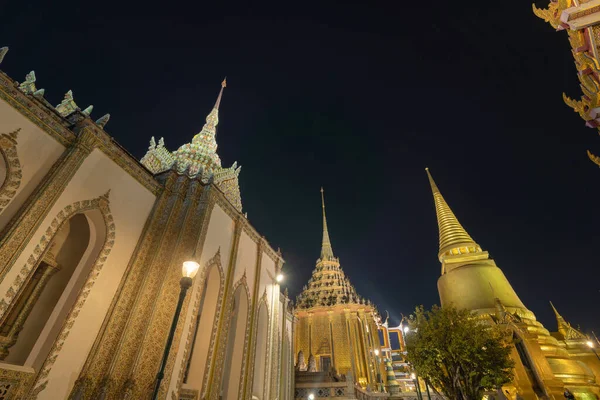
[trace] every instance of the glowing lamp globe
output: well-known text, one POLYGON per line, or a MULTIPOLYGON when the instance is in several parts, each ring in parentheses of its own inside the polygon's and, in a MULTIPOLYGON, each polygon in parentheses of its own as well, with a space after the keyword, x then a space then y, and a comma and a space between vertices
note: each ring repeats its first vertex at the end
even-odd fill
POLYGON ((587 341, 586 343, 588 347, 593 348, 594 346, 593 342, 591 341, 587 341))
POLYGON ((374 353, 377 357, 379 355, 379 351, 380 350, 376 349, 375 348, 374 353))
POLYGON ((405 334, 409 332, 409 327, 404 327, 403 329, 405 334))
POLYGON ((282 282, 284 278, 283 274, 279 273, 281 274, 279 274, 276 276, 276 280, 278 283, 282 282))
POLYGON ((416 374, 415 373, 411 373, 411 379, 415 380, 416 378, 416 374))
POLYGON ((200 266, 197 261, 192 260, 187 261, 183 262, 182 269, 182 273, 183 277, 185 277, 193 279, 196 275, 198 271, 200 266))
POLYGON ((314 394, 310 393, 312 394, 309 394, 308 399, 310 400, 314 400, 315 398, 314 394))

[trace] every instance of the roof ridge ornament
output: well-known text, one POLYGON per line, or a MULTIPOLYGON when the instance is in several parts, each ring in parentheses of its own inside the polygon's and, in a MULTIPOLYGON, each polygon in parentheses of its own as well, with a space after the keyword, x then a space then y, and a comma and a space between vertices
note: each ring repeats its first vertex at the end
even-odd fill
POLYGON ((109 115, 108 113, 104 115, 97 120, 96 119, 96 124, 100 127, 104 129, 105 125, 107 124, 110 119, 110 113, 109 115))
POLYGON ((74 112, 79 110, 79 108, 75 102, 74 99, 72 90, 69 90, 65 95, 61 103, 55 107, 56 110, 61 116, 66 117, 74 112))
POLYGON ((0 64, 2 63, 7 53, 8 53, 9 47, 4 46, 6 47, 0 47, 0 64))
POLYGON ((37 91, 37 89, 35 85, 36 80, 36 76, 34 71, 32 70, 27 75, 26 74, 25 81, 20 84, 19 87, 20 90, 27 94, 32 94, 37 91))

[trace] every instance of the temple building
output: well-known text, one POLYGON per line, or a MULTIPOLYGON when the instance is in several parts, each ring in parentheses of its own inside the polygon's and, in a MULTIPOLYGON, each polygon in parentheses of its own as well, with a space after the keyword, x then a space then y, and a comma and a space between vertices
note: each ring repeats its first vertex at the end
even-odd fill
MULTIPOLYGON (((584 119, 586 127, 600 129, 600 0, 550 0, 548 8, 544 9, 537 8, 533 3, 533 13, 551 25, 555 30, 567 32, 579 79, 581 89, 583 93, 580 100, 572 99, 563 92, 563 101, 584 119)), ((588 157, 600 167, 600 157, 587 150, 588 157)))
MULTIPOLYGON (((239 166, 223 167, 217 153, 216 130, 225 81, 201 131, 173 152, 166 149, 164 139, 151 140, 150 149, 140 162, 120 146, 106 131, 109 115, 91 120, 92 106, 80 109, 71 90, 56 107, 47 102, 32 70, 20 84, 0 71, 0 399, 149 399, 158 381, 158 399, 290 399, 293 395, 293 315, 277 281, 285 260, 252 226, 244 214, 238 183, 239 166), (183 301, 180 313, 176 314, 183 262, 194 258, 200 268, 183 301), (179 315, 166 362, 161 362, 174 316, 179 315), (156 377, 162 365, 165 371, 162 381, 156 377)), ((0 63, 9 49, 1 48, 0 63)))
POLYGON ((438 289, 442 307, 452 305, 460 309, 469 309, 490 322, 504 326, 512 331, 514 342, 511 356, 515 364, 515 377, 513 383, 505 387, 514 399, 517 395, 526 400, 540 398, 563 399, 566 390, 579 399, 597 399, 600 394, 599 380, 600 362, 587 344, 590 339, 569 325, 557 312, 558 332, 550 333, 523 304, 502 271, 476 241, 470 236, 457 219, 440 192, 429 171, 427 171, 433 195, 439 231, 439 250, 438 257, 441 264, 441 275, 438 281, 438 289))
POLYGON ((340 266, 339 259, 334 256, 328 230, 323 193, 321 188, 323 228, 321 253, 311 278, 297 298, 294 314, 296 318, 294 345, 296 372, 315 372, 330 373, 350 377, 364 387, 369 386, 375 388, 382 378, 382 363, 375 357, 381 346, 378 333, 379 316, 376 309, 372 303, 359 296, 340 266))

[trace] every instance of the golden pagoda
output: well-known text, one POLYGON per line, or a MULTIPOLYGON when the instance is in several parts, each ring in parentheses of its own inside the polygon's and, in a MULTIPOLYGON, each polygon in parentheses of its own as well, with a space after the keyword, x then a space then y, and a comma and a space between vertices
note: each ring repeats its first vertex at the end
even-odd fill
POLYGON ((452 305, 458 308, 471 310, 490 322, 504 326, 512 330, 514 345, 511 356, 515 363, 515 378, 512 384, 504 388, 513 396, 518 395, 524 399, 551 398, 564 398, 566 389, 578 399, 596 399, 600 392, 595 375, 588 362, 593 354, 577 344, 577 350, 570 351, 563 338, 574 336, 559 323, 560 335, 552 335, 523 304, 502 271, 483 249, 467 232, 457 219, 440 192, 428 170, 427 171, 433 194, 438 223, 440 247, 438 256, 442 266, 441 276, 438 280, 438 289, 442 306, 452 305), (577 351, 586 352, 582 356, 577 351))
POLYGON ((296 322, 295 337, 296 370, 300 372, 331 372, 337 375, 347 375, 351 373, 354 380, 364 387, 369 385, 374 388, 378 378, 381 379, 382 367, 377 361, 375 351, 380 349, 378 330, 379 315, 373 304, 359 296, 340 266, 339 259, 334 256, 328 231, 323 193, 321 188, 323 227, 323 232, 321 253, 311 277, 297 299, 295 311, 296 322))

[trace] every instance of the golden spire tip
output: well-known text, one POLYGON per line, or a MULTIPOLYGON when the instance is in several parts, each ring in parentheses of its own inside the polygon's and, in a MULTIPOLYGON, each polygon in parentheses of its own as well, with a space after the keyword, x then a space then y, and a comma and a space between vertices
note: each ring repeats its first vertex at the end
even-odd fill
POLYGON ((227 84, 226 79, 226 77, 225 77, 221 84, 222 87, 225 88, 227 84))

